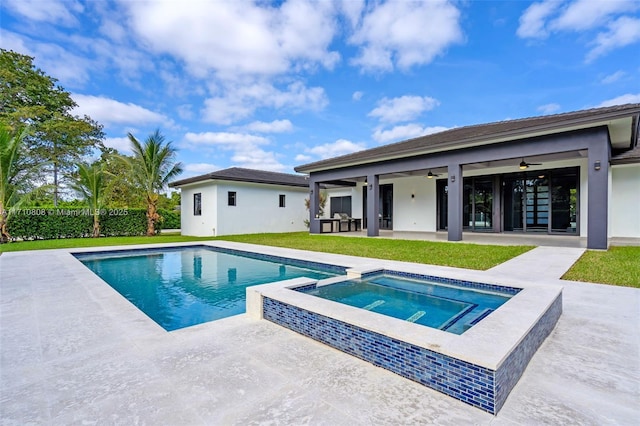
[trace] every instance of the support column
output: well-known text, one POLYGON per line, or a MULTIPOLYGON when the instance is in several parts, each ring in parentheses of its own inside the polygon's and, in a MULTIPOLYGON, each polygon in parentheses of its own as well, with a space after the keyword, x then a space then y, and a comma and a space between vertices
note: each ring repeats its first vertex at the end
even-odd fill
POLYGON ((309 208, 309 212, 310 234, 319 234, 321 231, 320 221, 318 219, 319 211, 319 207, 320 187, 319 183, 314 181, 310 181, 309 188, 310 186, 309 201, 310 199, 309 208))
POLYGON ((379 175, 368 175, 367 178, 367 236, 371 237, 374 236, 379 236, 379 175))
POLYGON ((448 167, 448 241, 462 241, 462 236, 463 222, 462 218, 463 206, 463 187, 462 166, 459 164, 450 164, 448 167))
POLYGON ((587 217, 587 248, 592 249, 601 249, 606 250, 608 247, 608 190, 609 158, 610 154, 608 141, 596 143, 596 141, 590 145, 588 151, 588 188, 587 192, 588 196, 587 217))

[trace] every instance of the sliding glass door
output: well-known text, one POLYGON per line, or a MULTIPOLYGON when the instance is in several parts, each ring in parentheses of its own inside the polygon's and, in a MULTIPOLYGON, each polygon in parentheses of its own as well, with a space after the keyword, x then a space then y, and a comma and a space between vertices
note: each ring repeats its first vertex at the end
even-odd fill
MULTIPOLYGON (((490 231, 562 233, 578 234, 579 202, 579 167, 541 171, 464 178, 463 199, 463 229, 475 231, 490 231)), ((448 223, 448 188, 446 179, 437 180, 437 229, 446 231, 448 223)))

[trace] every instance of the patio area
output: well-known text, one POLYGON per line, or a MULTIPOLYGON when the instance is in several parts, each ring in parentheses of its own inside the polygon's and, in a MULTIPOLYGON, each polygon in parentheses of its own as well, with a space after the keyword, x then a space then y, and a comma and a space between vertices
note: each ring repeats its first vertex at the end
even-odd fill
MULTIPOLYGON (((4 425, 45 424, 192 424, 325 424, 336 425, 403 424, 635 424, 640 416, 640 290, 558 280, 584 250, 580 248, 540 247, 485 272, 415 264, 407 266, 435 276, 454 272, 476 280, 498 277, 522 281, 534 279, 539 285, 563 285, 564 312, 553 332, 538 351, 497 417, 266 321, 256 321, 241 315, 171 332, 164 331, 71 256, 68 250, 4 253, 0 257, 0 423, 4 425), (535 268, 543 258, 547 268, 535 268)), ((401 263, 284 249, 260 247, 263 252, 336 264, 371 262, 391 270, 401 263)), ((225 243, 235 247, 247 247, 237 243, 225 243)))

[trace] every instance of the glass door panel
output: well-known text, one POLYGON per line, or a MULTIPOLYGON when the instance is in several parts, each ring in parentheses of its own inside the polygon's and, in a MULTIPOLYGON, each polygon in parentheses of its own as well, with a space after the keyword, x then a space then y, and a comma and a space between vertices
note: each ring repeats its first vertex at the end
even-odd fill
POLYGON ((549 223, 549 191, 548 180, 546 178, 526 179, 526 231, 548 231, 549 223))
POLYGON ((577 185, 578 179, 576 173, 551 177, 552 207, 551 227, 553 232, 558 232, 577 233, 577 185))
POLYGON ((523 231, 523 202, 524 180, 519 178, 505 178, 503 186, 503 198, 504 202, 503 215, 503 229, 506 231, 523 231))
POLYGON ((493 230, 493 226, 492 222, 493 216, 493 180, 480 180, 476 179, 474 182, 474 194, 473 199, 474 203, 473 224, 473 230, 493 230))

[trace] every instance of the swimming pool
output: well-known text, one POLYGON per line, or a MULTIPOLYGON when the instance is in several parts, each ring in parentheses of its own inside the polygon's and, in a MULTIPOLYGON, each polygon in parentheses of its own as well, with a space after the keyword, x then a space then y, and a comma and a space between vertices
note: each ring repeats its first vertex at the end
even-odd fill
POLYGON ((246 288, 254 285, 300 277, 322 279, 344 273, 344 268, 312 262, 306 262, 274 256, 203 246, 189 246, 175 248, 128 250, 73 254, 77 259, 167 331, 178 329, 239 314, 244 313, 246 288))
POLYGON ((356 279, 300 290, 305 293, 407 321, 457 334, 461 334, 489 315, 513 296, 519 290, 505 288, 498 290, 492 290, 466 287, 440 283, 434 280, 415 280, 387 274, 378 274, 362 279, 356 279))

